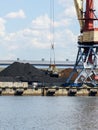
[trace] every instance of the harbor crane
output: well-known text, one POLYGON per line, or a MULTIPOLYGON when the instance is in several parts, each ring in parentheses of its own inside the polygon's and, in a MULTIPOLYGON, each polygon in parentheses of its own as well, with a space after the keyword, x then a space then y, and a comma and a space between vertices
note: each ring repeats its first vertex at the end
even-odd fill
POLYGON ((98 78, 98 45, 98 27, 95 27, 95 22, 98 20, 95 14, 94 4, 94 0, 74 0, 74 4, 75 6, 78 19, 80 27, 80 35, 78 37, 78 50, 76 60, 73 71, 72 72, 66 82, 69 83, 70 83, 71 79, 74 74, 74 73, 78 72, 78 75, 75 80, 73 84, 78 86, 82 84, 86 84, 92 87, 93 87, 97 86, 98 78), (81 67, 80 68, 77 66, 81 65, 81 67))

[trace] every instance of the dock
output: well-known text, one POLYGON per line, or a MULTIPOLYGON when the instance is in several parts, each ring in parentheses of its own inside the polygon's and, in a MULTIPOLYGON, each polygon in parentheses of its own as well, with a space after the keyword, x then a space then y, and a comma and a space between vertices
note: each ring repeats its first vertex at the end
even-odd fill
POLYGON ((20 86, 19 88, 19 86, 17 87, 13 86, 15 87, 6 87, 8 86, 4 87, 5 86, 1 87, 0 88, 0 94, 1 96, 6 95, 11 96, 9 95, 18 96, 16 95, 21 96, 98 96, 98 87, 94 88, 92 88, 85 86, 80 88, 74 87, 57 87, 59 86, 55 87, 42 87, 38 88, 24 87, 20 86))

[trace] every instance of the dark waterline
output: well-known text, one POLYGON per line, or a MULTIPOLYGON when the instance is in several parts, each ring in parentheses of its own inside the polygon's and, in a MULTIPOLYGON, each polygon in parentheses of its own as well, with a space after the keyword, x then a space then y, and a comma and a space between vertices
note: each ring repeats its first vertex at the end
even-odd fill
POLYGON ((98 130, 98 97, 54 97, 28 96, 19 97, 15 96, 1 96, 0 99, 0 130, 98 130))

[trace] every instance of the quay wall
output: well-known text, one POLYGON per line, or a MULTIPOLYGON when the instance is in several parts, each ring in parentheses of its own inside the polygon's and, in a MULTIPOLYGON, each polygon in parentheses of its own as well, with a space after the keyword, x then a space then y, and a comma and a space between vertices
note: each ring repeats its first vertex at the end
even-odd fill
POLYGON ((81 89, 79 90, 70 88, 69 90, 65 88, 59 88, 58 90, 54 89, 47 88, 49 89, 41 88, 37 89, 31 88, 24 89, 22 88, 14 89, 10 88, 6 88, 4 89, 0 89, 0 95, 15 95, 30 96, 28 95, 33 96, 98 96, 98 89, 89 89, 91 90, 85 89, 81 89))
POLYGON ((41 87, 34 87, 33 85, 29 86, 27 82, 0 82, 0 95, 25 95, 40 96, 98 96, 98 87, 94 88, 91 88, 87 86, 82 86, 81 88, 75 87, 63 87, 59 86, 51 87, 53 86, 49 87, 48 86, 46 87, 47 86, 41 87))
POLYGON ((21 88, 19 87, 24 88, 28 88, 28 83, 26 82, 0 82, 0 88, 21 88))

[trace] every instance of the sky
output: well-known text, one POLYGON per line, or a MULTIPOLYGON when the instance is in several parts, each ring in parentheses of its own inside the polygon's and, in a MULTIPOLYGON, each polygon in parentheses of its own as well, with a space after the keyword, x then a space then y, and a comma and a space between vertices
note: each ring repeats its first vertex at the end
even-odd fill
MULTIPOLYGON (((55 60, 59 61, 63 61, 67 59, 71 61, 76 59, 77 51, 77 41, 80 30, 79 24, 77 18, 73 0, 54 0, 54 4, 53 5, 53 0, 0 0, 0 59, 3 60, 15 60, 18 58, 21 60, 50 60, 50 58, 53 58, 53 51, 51 48, 51 44, 55 43, 54 44, 55 60)), ((96 5, 98 5, 98 0, 94 0, 96 1, 96 5)))

